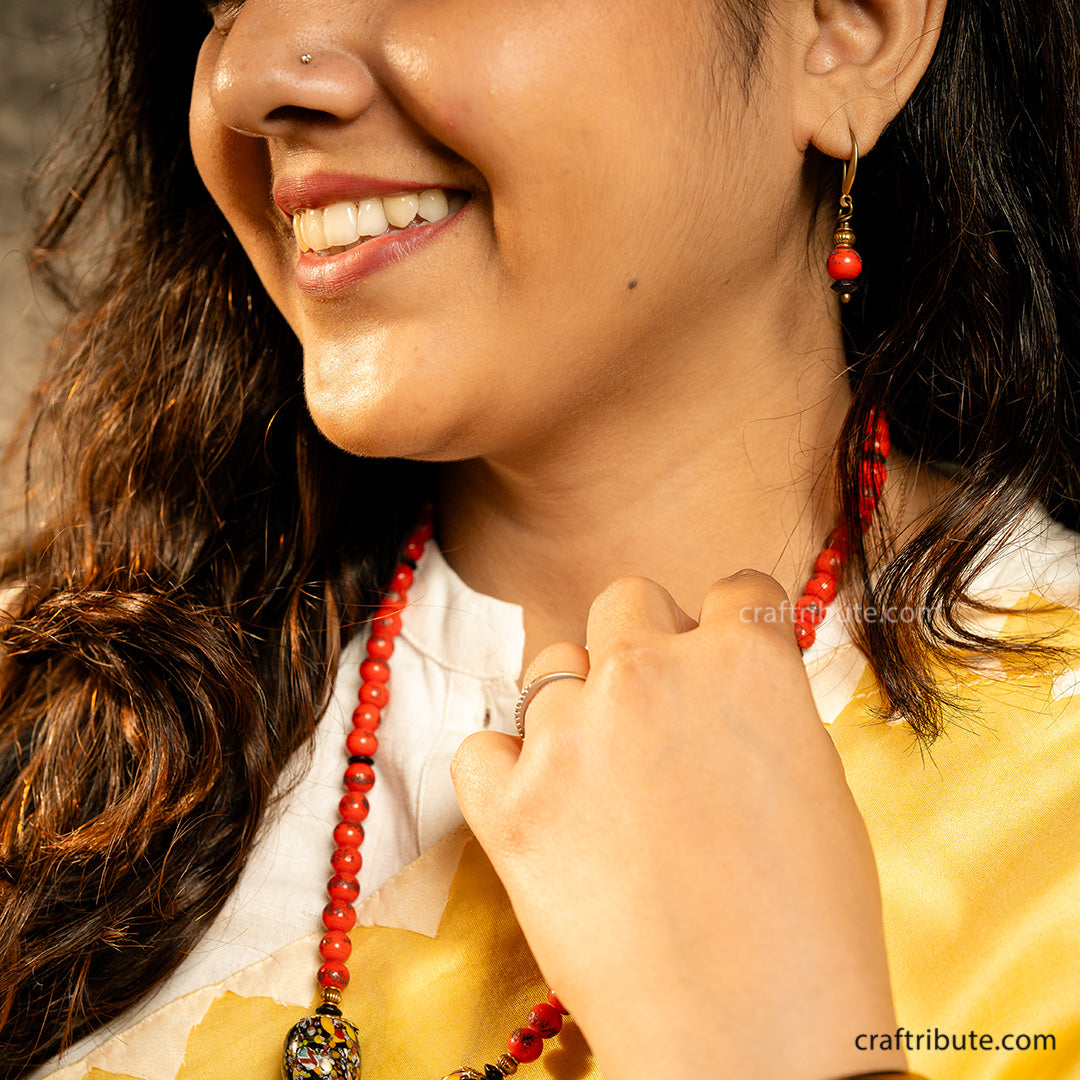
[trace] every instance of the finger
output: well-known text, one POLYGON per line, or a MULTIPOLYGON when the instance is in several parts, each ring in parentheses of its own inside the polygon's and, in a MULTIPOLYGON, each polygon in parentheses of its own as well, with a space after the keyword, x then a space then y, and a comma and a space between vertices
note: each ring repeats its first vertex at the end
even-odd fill
POLYGON ((587 678, 590 668, 589 655, 582 646, 566 642, 560 642, 545 648, 530 664, 522 683, 522 695, 515 709, 515 722, 518 722, 517 709, 522 707, 527 715, 522 716, 521 734, 527 722, 535 732, 535 722, 560 714, 572 700, 571 694, 580 692, 583 679, 587 678), (581 679, 558 679, 536 686, 537 681, 552 673, 565 673, 581 675, 581 679))
POLYGON ((587 677, 589 670, 589 656, 587 650, 580 645, 568 642, 558 642, 547 647, 540 652, 529 665, 522 679, 522 689, 542 675, 558 671, 575 672, 587 677))
POLYGON ((459 805, 468 824, 482 842, 489 820, 496 814, 495 801, 508 785, 510 776, 520 754, 521 742, 515 737, 496 731, 480 731, 468 736, 460 745, 451 762, 450 770, 459 805))
POLYGON ((734 623, 755 624, 776 628, 779 635, 794 642, 794 618, 793 607, 783 586, 774 578, 763 572, 747 568, 715 582, 706 594, 699 617, 699 623, 703 630, 729 626, 734 623))
POLYGON ((650 632, 679 633, 692 629, 698 624, 681 609, 669 592, 656 582, 644 577, 624 577, 613 582, 594 601, 589 613, 586 636, 587 648, 591 651, 608 648, 628 638, 635 638, 650 632))

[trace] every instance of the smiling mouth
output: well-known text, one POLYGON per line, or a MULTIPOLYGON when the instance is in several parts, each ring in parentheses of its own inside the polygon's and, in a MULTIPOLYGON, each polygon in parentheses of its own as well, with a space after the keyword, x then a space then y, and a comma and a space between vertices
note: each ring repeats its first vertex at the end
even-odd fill
POLYGON ((372 239, 437 222, 460 210, 469 199, 468 192, 435 188, 397 195, 338 202, 324 207, 297 210, 292 216, 293 230, 300 253, 318 257, 329 257, 353 249, 372 239))

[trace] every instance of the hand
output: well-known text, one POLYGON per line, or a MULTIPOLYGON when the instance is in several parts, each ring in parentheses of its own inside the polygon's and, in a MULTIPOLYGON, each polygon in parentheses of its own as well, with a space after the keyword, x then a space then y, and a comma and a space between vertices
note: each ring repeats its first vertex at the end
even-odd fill
POLYGON ((753 1080, 814 1080, 905 1067, 904 1054, 857 1051, 857 1033, 895 1029, 873 852, 837 755, 817 714, 790 621, 752 621, 739 616, 747 608, 787 610, 784 590, 768 575, 744 570, 712 586, 696 624, 659 585, 644 579, 618 580, 597 598, 589 613, 586 650, 566 642, 543 650, 523 681, 553 670, 579 671, 587 681, 563 680, 544 688, 528 707, 526 739, 485 731, 466 739, 452 764, 462 811, 498 872, 541 969, 585 1033, 607 1080, 716 1076, 753 1080))

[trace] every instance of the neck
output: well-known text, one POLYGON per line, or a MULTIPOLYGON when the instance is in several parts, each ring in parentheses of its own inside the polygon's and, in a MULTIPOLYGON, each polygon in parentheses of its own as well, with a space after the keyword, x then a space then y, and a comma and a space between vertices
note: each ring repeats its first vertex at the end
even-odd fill
MULTIPOLYGON (((661 583, 687 613, 696 618, 707 590, 718 579, 747 566, 771 573, 795 601, 802 593, 816 557, 838 517, 834 486, 836 440, 850 401, 840 330, 827 302, 819 294, 809 306, 801 295, 785 310, 746 313, 735 338, 700 341, 660 366, 655 356, 625 358, 619 370, 631 373, 601 400, 583 403, 576 415, 559 414, 545 430, 480 457, 440 466, 439 540, 449 564, 472 588, 524 607, 527 665, 544 646, 560 640, 584 644, 587 615, 593 599, 616 578, 639 574, 661 583), (814 312, 812 319, 792 319, 793 310, 814 312), (755 340, 746 327, 759 327, 755 340)), ((902 532, 936 497, 932 474, 912 470, 894 453, 882 502, 902 532)))
POLYGON ((746 566, 765 570, 780 580, 793 601, 801 594, 814 560, 837 517, 833 499, 833 446, 849 399, 831 373, 823 373, 833 393, 803 383, 811 403, 769 402, 756 393, 753 402, 732 401, 726 415, 704 410, 668 411, 653 403, 645 416, 614 412, 606 420, 566 436, 556 452, 511 458, 481 458, 445 466, 441 472, 440 539, 448 562, 472 588, 521 605, 525 612, 527 664, 543 646, 558 639, 584 643, 587 613, 594 597, 617 577, 639 574, 660 582, 689 614, 696 616, 708 587, 716 580, 746 566))

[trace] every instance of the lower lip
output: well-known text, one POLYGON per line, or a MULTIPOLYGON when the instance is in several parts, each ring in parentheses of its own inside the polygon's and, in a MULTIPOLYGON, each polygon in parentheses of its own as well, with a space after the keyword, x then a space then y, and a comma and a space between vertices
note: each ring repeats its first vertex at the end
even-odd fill
POLYGON ((399 262, 421 249, 428 246, 455 226, 471 206, 471 198, 457 211, 438 221, 397 231, 369 241, 340 254, 329 256, 315 256, 309 253, 302 253, 296 267, 295 278, 298 289, 305 294, 322 298, 332 297, 357 284, 379 269, 399 262))

